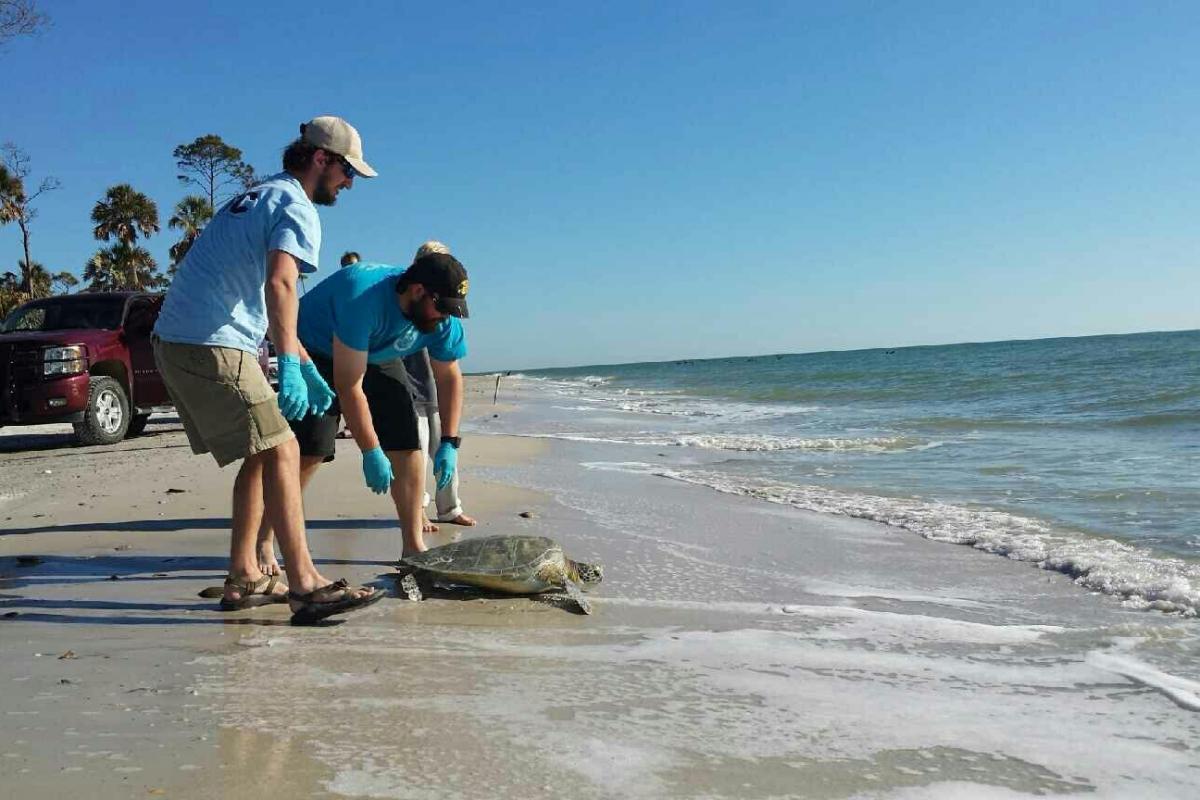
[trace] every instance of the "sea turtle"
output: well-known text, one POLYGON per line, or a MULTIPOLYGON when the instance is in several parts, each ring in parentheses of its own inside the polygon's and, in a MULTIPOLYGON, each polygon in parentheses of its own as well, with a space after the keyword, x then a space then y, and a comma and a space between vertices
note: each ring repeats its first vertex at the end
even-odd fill
POLYGON ((401 580, 401 589, 412 600, 422 599, 421 578, 427 585, 435 582, 475 586, 507 594, 522 595, 556 591, 565 592, 584 613, 591 614, 591 606, 580 590, 601 581, 603 573, 602 565, 577 562, 565 557, 560 546, 550 538, 529 536, 492 536, 462 540, 402 558, 398 566, 404 573, 401 580))

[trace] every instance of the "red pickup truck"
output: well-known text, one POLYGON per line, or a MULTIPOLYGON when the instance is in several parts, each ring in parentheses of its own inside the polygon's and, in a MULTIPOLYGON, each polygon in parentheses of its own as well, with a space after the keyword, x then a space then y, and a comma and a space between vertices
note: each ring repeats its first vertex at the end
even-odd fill
MULTIPOLYGON (((163 299, 163 294, 136 292, 89 292, 34 300, 15 309, 0 323, 0 427, 72 422, 77 437, 83 444, 111 444, 143 431, 151 413, 174 409, 153 358, 151 336, 163 299)), ((259 365, 269 376, 267 344, 259 348, 259 365)))
POLYGON ((162 295, 136 292, 85 293, 41 299, 24 304, 8 314, 0 328, 0 426, 72 422, 78 439, 85 444, 110 444, 143 431, 152 412, 170 408, 170 401, 153 359, 151 333, 162 302, 162 295))

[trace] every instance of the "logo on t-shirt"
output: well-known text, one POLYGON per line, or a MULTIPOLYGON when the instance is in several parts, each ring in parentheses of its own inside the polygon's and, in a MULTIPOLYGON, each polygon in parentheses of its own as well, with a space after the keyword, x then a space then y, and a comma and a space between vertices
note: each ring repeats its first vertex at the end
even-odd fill
POLYGON ((409 327, 397 336, 393 343, 393 345, 398 352, 403 355, 410 353, 416 348, 417 341, 420 335, 419 331, 414 327, 409 327))
POLYGON ((252 208, 259 195, 258 191, 251 191, 243 194, 234 199, 229 206, 230 213, 235 214, 240 214, 244 213, 252 208))

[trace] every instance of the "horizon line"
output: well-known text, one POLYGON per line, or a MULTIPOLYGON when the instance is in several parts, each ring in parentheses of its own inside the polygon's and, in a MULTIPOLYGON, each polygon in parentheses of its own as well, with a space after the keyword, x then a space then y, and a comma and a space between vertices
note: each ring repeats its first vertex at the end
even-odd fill
POLYGON ((1079 339, 1200 332, 1200 328, 1133 331, 1111 333, 1047 336, 978 341, 964 341, 910 344, 904 345, 861 347, 792 352, 775 352, 729 355, 723 356, 683 357, 648 361, 612 362, 514 369, 463 372, 468 376, 483 376, 541 371, 665 364, 727 360, 732 359, 750 359, 805 355, 819 355, 831 353, 851 353, 881 350, 904 350, 937 347, 971 346, 1050 341, 1065 339, 1079 339))

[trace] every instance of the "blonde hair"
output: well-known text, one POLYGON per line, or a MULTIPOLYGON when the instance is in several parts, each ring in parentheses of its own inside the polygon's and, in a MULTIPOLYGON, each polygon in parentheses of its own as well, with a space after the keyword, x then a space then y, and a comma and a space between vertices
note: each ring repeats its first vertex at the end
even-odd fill
POLYGON ((416 251, 415 260, 433 254, 451 254, 449 247, 440 241, 434 240, 429 240, 422 244, 416 251))

